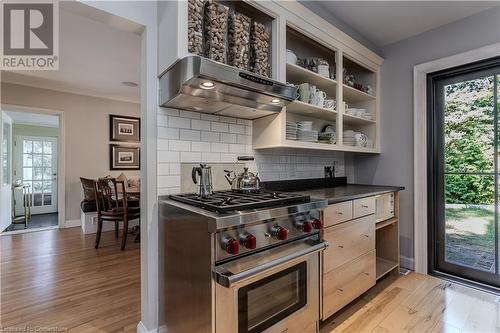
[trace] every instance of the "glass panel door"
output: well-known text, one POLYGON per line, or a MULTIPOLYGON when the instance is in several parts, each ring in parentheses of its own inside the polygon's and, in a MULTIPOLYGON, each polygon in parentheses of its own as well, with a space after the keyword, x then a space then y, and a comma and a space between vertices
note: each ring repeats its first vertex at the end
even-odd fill
POLYGON ((16 177, 26 184, 30 184, 31 198, 32 214, 51 213, 57 211, 57 138, 18 137, 16 141, 17 155, 17 160, 16 177))
POLYGON ((498 275, 498 168, 498 109, 497 105, 499 64, 492 62, 486 62, 431 75, 429 79, 429 93, 431 98, 429 118, 429 174, 430 184, 429 211, 431 235, 430 239, 431 257, 431 270, 449 274, 498 287, 500 283, 498 275))

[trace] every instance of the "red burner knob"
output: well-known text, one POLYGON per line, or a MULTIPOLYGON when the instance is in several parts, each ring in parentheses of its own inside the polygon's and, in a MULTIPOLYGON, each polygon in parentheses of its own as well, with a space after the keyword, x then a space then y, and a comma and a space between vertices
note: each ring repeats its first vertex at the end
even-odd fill
POLYGON ((322 229, 323 225, 321 220, 319 219, 314 219, 312 223, 313 228, 316 229, 322 229))
POLYGON ((312 231, 313 229, 313 223, 309 221, 304 221, 301 226, 301 230, 304 232, 308 233, 312 231))
POLYGON ((288 229, 285 228, 277 225, 273 227, 272 233, 275 238, 279 240, 286 240, 288 237, 288 229))
POLYGON ((243 239, 242 244, 248 249, 255 249, 256 247, 256 237, 253 235, 248 233, 243 236, 243 239))
POLYGON ((225 248, 227 253, 236 255, 237 253, 238 255, 239 245, 237 240, 233 238, 229 238, 225 243, 225 248))

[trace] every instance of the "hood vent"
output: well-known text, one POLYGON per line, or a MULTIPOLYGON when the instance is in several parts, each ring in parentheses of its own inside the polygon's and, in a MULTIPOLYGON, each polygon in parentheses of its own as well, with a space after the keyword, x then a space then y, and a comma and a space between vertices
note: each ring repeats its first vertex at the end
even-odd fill
POLYGON ((291 101, 295 99, 296 91, 295 87, 272 80, 226 65, 198 56, 189 56, 179 60, 163 73, 160 77, 160 106, 226 116, 245 119, 255 119, 279 112, 291 101))

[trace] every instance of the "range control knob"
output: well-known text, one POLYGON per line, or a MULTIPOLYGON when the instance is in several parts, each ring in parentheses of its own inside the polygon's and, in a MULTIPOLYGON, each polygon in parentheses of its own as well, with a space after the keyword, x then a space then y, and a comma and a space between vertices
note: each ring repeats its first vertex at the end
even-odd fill
POLYGON ((236 239, 232 238, 227 238, 223 243, 223 247, 224 247, 227 253, 235 255, 238 254, 239 246, 238 242, 236 239))
POLYGON ((299 228, 299 229, 306 233, 310 233, 313 229, 313 223, 310 221, 304 221, 298 224, 299 228))
POLYGON ((312 221, 312 225, 314 229, 322 229, 323 225, 321 220, 319 219, 315 219, 312 221))
POLYGON ((288 237, 288 229, 285 228, 278 225, 274 225, 272 229, 272 236, 277 239, 280 240, 286 240, 288 237))
POLYGON ((244 233, 240 238, 240 242, 245 248, 250 249, 255 249, 256 247, 256 237, 253 235, 249 233, 244 233))

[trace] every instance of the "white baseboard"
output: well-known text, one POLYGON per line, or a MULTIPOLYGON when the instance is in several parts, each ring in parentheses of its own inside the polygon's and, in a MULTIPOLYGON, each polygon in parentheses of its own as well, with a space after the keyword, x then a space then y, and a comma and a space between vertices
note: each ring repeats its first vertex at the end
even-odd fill
POLYGON ((157 329, 149 330, 146 327, 142 322, 143 321, 140 321, 137 326, 137 333, 157 333, 158 331, 157 329))
POLYGON ((65 221, 65 225, 64 228, 80 227, 81 225, 81 220, 79 219, 75 219, 77 220, 69 220, 65 221))
POLYGON ((414 258, 410 258, 405 256, 400 256, 400 266, 404 268, 411 269, 409 270, 414 270, 414 258))

